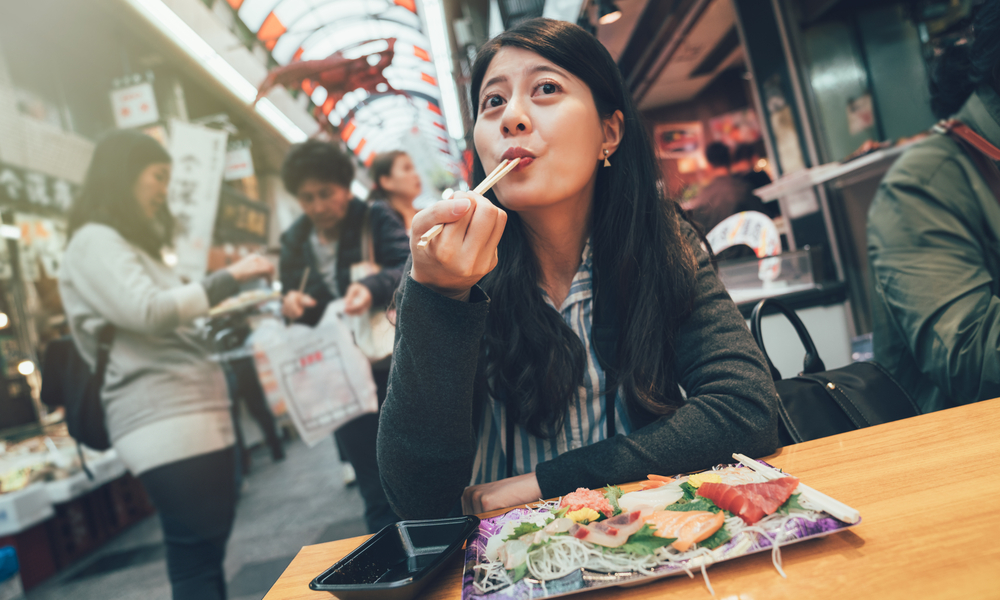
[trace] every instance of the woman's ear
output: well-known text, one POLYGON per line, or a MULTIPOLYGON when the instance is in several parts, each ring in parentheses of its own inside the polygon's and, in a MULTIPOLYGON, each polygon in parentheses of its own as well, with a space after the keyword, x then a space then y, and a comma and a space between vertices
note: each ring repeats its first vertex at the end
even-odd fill
POLYGON ((612 115, 605 119, 602 119, 602 125, 604 142, 603 142, 598 160, 603 160, 615 153, 623 138, 623 125, 624 117, 621 110, 616 110, 612 115))

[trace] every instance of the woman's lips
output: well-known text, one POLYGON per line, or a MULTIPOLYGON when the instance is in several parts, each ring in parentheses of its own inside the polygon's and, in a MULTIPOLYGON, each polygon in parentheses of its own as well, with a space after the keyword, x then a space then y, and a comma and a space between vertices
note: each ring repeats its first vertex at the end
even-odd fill
POLYGON ((536 160, 532 157, 525 157, 521 157, 518 163, 512 170, 512 172, 519 172, 526 168, 536 160))

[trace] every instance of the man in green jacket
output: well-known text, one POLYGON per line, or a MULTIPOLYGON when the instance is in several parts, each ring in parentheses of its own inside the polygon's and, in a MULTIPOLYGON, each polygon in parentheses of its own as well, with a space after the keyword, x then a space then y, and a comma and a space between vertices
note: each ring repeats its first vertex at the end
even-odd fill
MULTIPOLYGON (((1000 203, 967 154, 948 136, 935 133, 906 152, 884 177, 868 216, 868 248, 871 274, 874 281, 873 306, 875 359, 893 373, 924 413, 1000 396, 1000 220, 1000 203)), ((965 94, 955 86, 932 85, 932 96, 936 92, 950 98, 937 98, 936 114, 951 115, 957 102, 961 107, 954 116, 996 146, 1000 146, 1000 98, 995 73, 1000 72, 1000 19, 993 13, 986 29, 976 30, 977 43, 963 49, 965 65, 948 65, 952 85, 956 73, 965 74, 967 86, 965 94)), ((986 9, 980 11, 998 13, 997 7, 986 9)))

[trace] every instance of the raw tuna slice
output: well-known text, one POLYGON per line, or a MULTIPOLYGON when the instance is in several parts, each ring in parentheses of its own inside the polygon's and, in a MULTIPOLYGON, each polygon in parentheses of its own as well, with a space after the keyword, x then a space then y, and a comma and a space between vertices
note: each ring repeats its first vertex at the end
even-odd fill
POLYGON ((619 547, 625 544, 630 536, 642 528, 645 523, 640 517, 640 511, 633 512, 619 515, 606 520, 586 525, 575 524, 570 528, 568 533, 575 537, 597 545, 613 548, 619 547))
POLYGON ((710 500, 720 507, 739 516, 748 524, 754 524, 766 515, 771 514, 787 500, 799 484, 799 479, 792 477, 786 477, 762 483, 755 483, 739 485, 731 485, 719 483, 703 483, 696 494, 710 500))
POLYGON ((717 531, 724 523, 725 515, 721 512, 715 513, 699 511, 657 511, 643 518, 655 529, 654 535, 664 538, 677 538, 671 545, 680 552, 686 551, 695 543, 705 540, 717 531))

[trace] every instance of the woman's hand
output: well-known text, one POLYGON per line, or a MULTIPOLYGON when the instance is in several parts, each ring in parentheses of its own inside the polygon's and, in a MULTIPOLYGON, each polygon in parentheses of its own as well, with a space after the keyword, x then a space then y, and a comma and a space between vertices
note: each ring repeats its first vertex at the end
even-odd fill
POLYGON ((356 282, 351 284, 346 291, 344 313, 348 315, 360 315, 365 313, 372 307, 372 296, 370 291, 365 285, 356 282))
POLYGON ((523 475, 513 477, 489 483, 471 486, 466 488, 462 496, 463 513, 469 515, 481 513, 502 508, 506 508, 537 501, 541 499, 541 491, 534 473, 528 473, 523 475))
POLYGON ((264 257, 258 254, 252 254, 247 256, 226 268, 237 281, 241 283, 260 277, 271 277, 274 273, 274 267, 272 263, 264 257))
POLYGON ((412 225, 411 250, 413 261, 411 276, 416 281, 448 297, 464 301, 468 299, 471 288, 497 265, 497 248, 507 220, 507 214, 484 197, 473 192, 459 192, 450 200, 439 202, 415 214, 412 225), (425 247, 418 247, 419 238, 435 225, 445 224, 443 231, 425 247))
POLYGON ((310 295, 294 290, 284 296, 282 304, 282 312, 283 316, 293 321, 297 320, 302 317, 306 309, 316 306, 316 301, 310 295))

